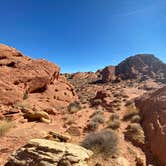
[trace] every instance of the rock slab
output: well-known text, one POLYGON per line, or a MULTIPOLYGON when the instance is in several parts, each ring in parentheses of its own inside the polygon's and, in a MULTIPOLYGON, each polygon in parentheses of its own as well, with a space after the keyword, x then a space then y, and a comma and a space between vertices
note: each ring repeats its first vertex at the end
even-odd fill
POLYGON ((12 154, 11 158, 10 159, 5 165, 6 166, 52 166, 87 166, 87 161, 92 155, 94 153, 80 146, 68 143, 52 141, 44 139, 32 139, 29 143, 12 154))

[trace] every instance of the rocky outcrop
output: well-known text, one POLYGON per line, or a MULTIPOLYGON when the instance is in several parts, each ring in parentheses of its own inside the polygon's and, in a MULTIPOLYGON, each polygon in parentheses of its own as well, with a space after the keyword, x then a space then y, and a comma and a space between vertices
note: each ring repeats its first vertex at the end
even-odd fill
POLYGON ((101 72, 102 78, 102 82, 105 82, 103 83, 109 82, 115 80, 115 67, 113 66, 108 66, 104 68, 101 72))
POLYGON ((13 154, 10 159, 5 165, 6 166, 16 166, 20 165, 25 166, 72 166, 87 166, 87 160, 91 157, 93 153, 91 151, 77 145, 67 143, 52 141, 44 139, 33 139, 26 145, 15 152, 13 154))
POLYGON ((95 97, 90 100, 91 106, 94 107, 101 106, 108 110, 112 110, 113 103, 112 102, 112 95, 109 91, 103 90, 101 90, 97 92, 95 97))
POLYGON ((59 107, 64 106, 73 101, 77 99, 74 89, 66 80, 62 79, 59 74, 61 69, 56 65, 43 59, 35 60, 23 55, 22 53, 11 47, 1 44, 0 45, 0 105, 8 105, 8 106, 20 104, 24 105, 25 104, 33 107, 33 106, 37 107, 41 109, 45 109, 46 107, 55 108, 59 105, 59 107))
POLYGON ((118 65, 116 66, 115 73, 116 76, 120 76, 123 79, 132 79, 144 77, 146 76, 148 78, 153 78, 164 82, 164 81, 166 78, 166 64, 165 64, 158 59, 153 55, 149 54, 137 54, 139 55, 132 56, 123 61, 118 65))
POLYGON ((136 99, 136 105, 140 110, 142 114, 143 120, 143 125, 148 143, 151 150, 155 157, 164 165, 166 165, 165 151, 166 147, 166 86, 150 94, 147 94, 141 97, 136 99))
POLYGON ((136 79, 145 80, 151 78, 164 83, 166 82, 166 64, 161 61, 151 54, 137 54, 139 55, 131 56, 120 63, 116 66, 108 66, 106 67, 102 70, 100 72, 102 76, 102 82, 106 83, 107 82, 118 82, 122 80, 129 79, 136 79))
POLYGON ((97 78, 97 74, 93 72, 79 72, 71 74, 72 79, 96 79, 97 78))

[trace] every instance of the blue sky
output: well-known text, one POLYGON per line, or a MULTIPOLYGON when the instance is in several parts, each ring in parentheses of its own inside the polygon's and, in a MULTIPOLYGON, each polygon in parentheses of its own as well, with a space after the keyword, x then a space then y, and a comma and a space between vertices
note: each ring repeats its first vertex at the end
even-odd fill
POLYGON ((166 62, 166 0, 85 0, 7 0, 3 1, 1 0, 0 7, 0 42, 14 47, 22 51, 26 55, 36 58, 44 58, 57 64, 61 67, 62 72, 90 71, 94 71, 107 65, 111 64, 115 65, 127 57, 139 53, 152 53, 165 62, 166 62))

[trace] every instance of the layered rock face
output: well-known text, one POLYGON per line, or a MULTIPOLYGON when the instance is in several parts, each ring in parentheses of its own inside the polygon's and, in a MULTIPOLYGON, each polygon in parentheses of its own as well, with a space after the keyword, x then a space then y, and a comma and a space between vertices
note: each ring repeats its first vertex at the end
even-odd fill
POLYGON ((166 64, 163 63, 153 55, 149 54, 137 54, 139 55, 132 56, 128 58, 122 62, 118 65, 116 67, 115 71, 115 75, 118 76, 118 75, 123 79, 130 79, 139 78, 143 76, 148 76, 148 77, 160 80, 165 80, 166 76, 166 64))
POLYGON ((161 163, 161 165, 166 165, 166 157, 165 153, 166 145, 166 86, 158 90, 151 94, 147 94, 137 99, 136 100, 136 105, 140 110, 142 114, 143 118, 143 126, 145 130, 146 138, 148 142, 152 152, 157 158, 161 163))
POLYGON ((44 139, 33 139, 26 145, 18 150, 12 155, 10 160, 4 165, 7 166, 16 166, 20 165, 25 166, 87 166, 87 160, 91 157, 93 153, 91 151, 77 145, 72 144, 68 143, 52 141, 44 139))
POLYGON ((8 106, 15 105, 22 102, 28 104, 32 107, 41 107, 42 109, 46 107, 56 107, 57 105, 62 106, 66 105, 70 102, 76 100, 76 95, 72 86, 65 80, 61 78, 60 74, 60 68, 56 65, 47 61, 42 59, 34 60, 24 55, 20 52, 13 48, 2 44, 0 44, 0 105, 3 114, 3 106, 8 106))

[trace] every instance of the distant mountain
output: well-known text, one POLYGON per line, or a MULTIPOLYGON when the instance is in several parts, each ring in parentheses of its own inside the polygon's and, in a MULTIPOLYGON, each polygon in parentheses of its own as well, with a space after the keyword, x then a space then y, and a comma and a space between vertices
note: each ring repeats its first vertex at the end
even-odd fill
MULTIPOLYGON (((112 75, 116 76, 115 77, 115 78, 119 78, 123 80, 127 79, 146 78, 151 78, 164 82, 166 82, 166 64, 161 61, 153 55, 151 54, 137 54, 137 55, 129 57, 116 66, 115 67, 115 73, 110 72, 110 74, 108 74, 109 70, 107 70, 107 74, 102 74, 102 78, 103 82, 107 82, 104 80, 111 81, 110 78, 114 78, 112 75)), ((102 70, 106 70, 106 68, 102 70)), ((103 73, 102 71, 101 73, 103 73)))

